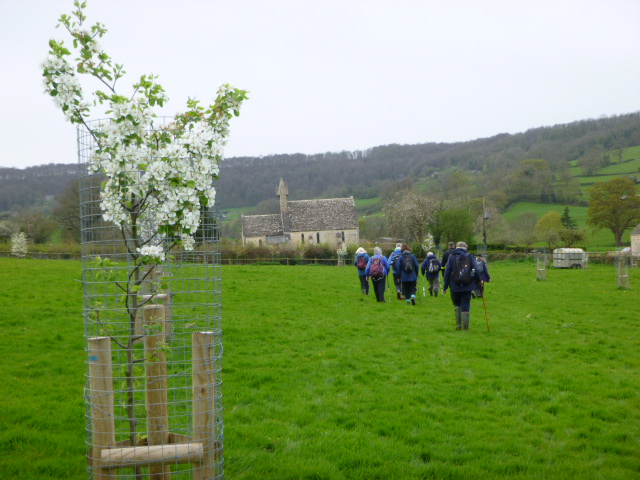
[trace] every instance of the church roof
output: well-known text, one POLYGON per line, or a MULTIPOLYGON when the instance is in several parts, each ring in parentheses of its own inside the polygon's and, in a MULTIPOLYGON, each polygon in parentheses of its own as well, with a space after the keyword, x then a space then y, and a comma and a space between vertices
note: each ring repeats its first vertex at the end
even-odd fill
POLYGON ((270 214, 268 215, 258 215, 242 216, 241 219, 243 234, 246 237, 250 237, 274 235, 282 234, 281 214, 270 214))
POLYGON ((631 233, 631 235, 640 235, 640 223, 631 233))
POLYGON ((287 201, 287 210, 289 217, 291 232, 353 229, 358 229, 358 219, 353 197, 345 198, 324 199, 292 201, 287 201))

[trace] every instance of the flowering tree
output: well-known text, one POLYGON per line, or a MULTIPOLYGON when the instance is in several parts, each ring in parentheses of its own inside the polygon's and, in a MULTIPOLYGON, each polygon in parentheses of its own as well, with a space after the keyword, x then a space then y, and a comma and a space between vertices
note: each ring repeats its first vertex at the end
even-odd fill
MULTIPOLYGON (((241 104, 247 97, 247 92, 224 85, 219 88, 214 102, 206 108, 191 98, 187 102, 187 110, 168 122, 160 122, 152 108, 163 106, 167 100, 164 90, 154 75, 143 75, 126 95, 119 90, 119 81, 125 74, 123 66, 113 62, 97 42, 108 31, 99 23, 86 28, 84 11, 87 2, 75 1, 72 15, 61 15, 59 22, 70 36, 73 47, 68 49, 63 41, 49 40, 49 56, 42 65, 45 89, 70 122, 87 130, 92 138, 96 150, 90 155, 89 172, 103 175, 100 203, 103 220, 117 225, 129 257, 131 269, 125 280, 117 280, 109 271, 113 267, 108 260, 97 258, 96 264, 124 295, 128 320, 131 326, 124 337, 109 334, 108 325, 104 324, 104 332, 127 353, 126 379, 129 396, 127 403, 131 443, 136 446, 136 417, 134 391, 135 364, 141 360, 136 358, 133 345, 140 337, 133 327, 145 301, 138 296, 142 286, 156 266, 164 262, 174 246, 190 252, 194 249, 203 211, 213 206, 216 192, 211 183, 217 178, 231 118, 238 115, 241 104), (96 81, 99 86, 93 93, 93 102, 86 102, 80 78, 96 81), (92 108, 106 104, 109 119, 91 122, 92 108)), ((99 315, 88 316, 96 322, 102 322, 99 315)))
POLYGON ((28 248, 27 235, 23 232, 19 232, 11 235, 11 254, 17 257, 22 258, 26 256, 28 248))
POLYGON ((167 99, 164 90, 153 75, 143 75, 128 97, 116 92, 116 83, 125 73, 122 65, 115 64, 96 41, 107 32, 99 22, 88 29, 84 27, 86 3, 76 1, 73 16, 62 15, 59 20, 71 36, 77 57, 71 63, 68 59, 71 54, 62 41, 49 40, 50 52, 43 65, 45 91, 50 95, 71 123, 84 125, 94 138, 98 146, 90 166, 92 172, 103 172, 107 179, 103 187, 102 206, 104 217, 120 226, 135 259, 145 262, 163 262, 167 247, 162 247, 164 237, 179 238, 178 243, 188 251, 194 247, 193 237, 199 225, 200 207, 213 205, 216 190, 210 184, 218 175, 231 117, 239 114, 240 105, 246 97, 246 92, 224 85, 220 87, 215 102, 207 108, 200 106, 198 101, 190 99, 187 103, 188 110, 168 125, 155 125, 156 114, 151 110, 155 105, 162 106, 167 99), (107 122, 90 123, 91 105, 84 100, 79 75, 88 75, 99 81, 105 89, 94 91, 94 105, 107 103, 111 117, 107 122), (154 225, 156 230, 139 229, 143 225, 154 225))

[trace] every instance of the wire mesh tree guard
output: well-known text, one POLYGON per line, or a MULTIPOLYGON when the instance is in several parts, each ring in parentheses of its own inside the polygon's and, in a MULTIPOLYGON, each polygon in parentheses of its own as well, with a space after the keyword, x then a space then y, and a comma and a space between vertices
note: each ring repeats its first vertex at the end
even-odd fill
POLYGON ((547 281, 547 267, 549 262, 547 253, 542 253, 538 252, 535 253, 536 263, 536 269, 537 275, 536 279, 539 281, 547 281))
MULTIPOLYGON (((131 203, 127 223, 121 227, 105 219, 101 206, 101 174, 91 174, 88 168, 80 187, 83 305, 87 357, 86 404, 86 440, 89 478, 219 479, 223 477, 223 432, 221 382, 220 378, 222 347, 221 324, 221 271, 219 248, 219 224, 213 208, 201 208, 199 228, 195 236, 195 247, 191 252, 175 246, 162 264, 140 262, 135 253, 141 243, 152 238, 158 226, 151 224, 143 208, 163 208, 142 201, 131 203)), ((83 125, 77 129, 79 162, 87 167, 96 148, 95 139, 83 125)), ((176 239, 164 235, 160 240, 164 249, 174 244, 176 239)))
POLYGON ((619 253, 615 258, 616 269, 617 273, 617 288, 622 289, 629 290, 630 286, 629 267, 631 263, 631 255, 627 253, 619 253))

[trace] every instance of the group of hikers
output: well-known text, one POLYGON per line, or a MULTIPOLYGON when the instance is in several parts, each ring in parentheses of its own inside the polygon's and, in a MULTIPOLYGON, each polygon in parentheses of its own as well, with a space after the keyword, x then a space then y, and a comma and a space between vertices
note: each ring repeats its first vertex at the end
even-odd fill
POLYGON ((384 303, 387 278, 391 272, 398 300, 404 300, 409 304, 416 305, 417 286, 419 274, 425 276, 428 282, 429 295, 437 297, 440 291, 440 277, 444 278, 442 291, 443 295, 450 289, 455 312, 457 330, 468 330, 470 323, 470 306, 472 297, 482 297, 484 293, 484 282, 490 282, 490 277, 485 259, 480 255, 475 256, 468 252, 467 244, 461 241, 456 244, 450 241, 440 261, 432 252, 428 252, 424 262, 420 264, 408 245, 399 242, 388 258, 383 255, 380 247, 374 247, 373 256, 369 256, 365 249, 361 247, 357 249, 353 264, 357 268, 363 294, 368 295, 371 281, 377 301, 384 303))

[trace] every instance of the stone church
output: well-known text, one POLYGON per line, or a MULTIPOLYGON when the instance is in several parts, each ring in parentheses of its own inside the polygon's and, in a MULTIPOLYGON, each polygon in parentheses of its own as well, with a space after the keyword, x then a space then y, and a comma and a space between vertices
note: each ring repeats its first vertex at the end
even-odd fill
POLYGON ((243 245, 251 244, 259 246, 277 245, 284 247, 296 247, 300 244, 306 243, 313 244, 324 244, 337 248, 349 244, 359 244, 359 226, 355 203, 353 197, 341 198, 291 201, 287 200, 288 189, 286 184, 282 178, 276 191, 280 201, 280 213, 267 215, 250 215, 241 217, 243 245))

